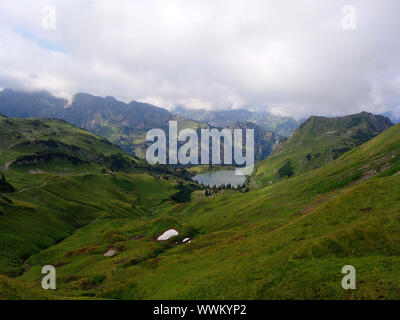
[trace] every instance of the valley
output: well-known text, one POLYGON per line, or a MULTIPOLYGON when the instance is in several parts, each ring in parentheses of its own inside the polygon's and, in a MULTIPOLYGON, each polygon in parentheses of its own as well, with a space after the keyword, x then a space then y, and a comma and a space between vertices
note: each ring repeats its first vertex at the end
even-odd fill
POLYGON ((122 313, 138 319, 251 319, 276 313, 288 317, 290 313, 321 317, 323 313, 312 310, 312 305, 333 304, 325 310, 331 317, 360 316, 360 311, 383 314, 387 304, 395 306, 400 299, 400 62, 400 1, 248 1, 54 1, 0 0, 0 303, 6 307, 2 314, 31 318, 36 315, 76 317, 88 312, 91 316, 122 313))
POLYGON ((346 119, 336 119, 334 126, 345 126, 358 137, 357 132, 370 133, 357 140, 346 139, 347 135, 336 135, 334 139, 326 139, 332 129, 317 118, 306 121, 288 141, 279 146, 272 156, 258 163, 247 185, 248 190, 224 189, 206 196, 208 190, 190 180, 194 172, 203 172, 202 168, 178 169, 149 165, 99 136, 56 119, 32 119, 0 118, 0 160, 5 178, 4 186, 10 185, 15 189, 0 192, 0 298, 63 299, 399 299, 400 233, 400 129, 399 125, 392 126, 383 119, 363 113, 346 119), (48 264, 57 268, 57 291, 41 290, 41 267, 48 264), (357 268, 357 290, 347 291, 341 288, 341 268, 349 263, 357 268), (288 158, 293 164, 293 174, 286 176, 275 174, 288 158), (156 240, 171 228, 179 233, 165 241, 156 240), (297 165, 308 153, 312 153, 311 166, 297 165), (317 152, 329 154, 322 161, 313 163, 317 152), (344 145, 351 149, 338 151, 330 151, 344 145), (311 131, 305 131, 311 122, 311 131))

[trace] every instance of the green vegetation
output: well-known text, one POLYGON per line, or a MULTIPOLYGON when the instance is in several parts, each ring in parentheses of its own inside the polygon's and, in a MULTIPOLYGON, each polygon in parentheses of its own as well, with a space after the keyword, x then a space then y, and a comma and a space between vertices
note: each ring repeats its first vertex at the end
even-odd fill
MULTIPOLYGON (((317 130, 314 137, 315 149, 309 150, 305 138, 297 141, 306 148, 295 153, 278 153, 258 166, 251 183, 258 187, 246 191, 229 189, 208 196, 193 183, 183 179, 188 172, 158 167, 148 168, 113 145, 103 148, 102 139, 61 122, 39 121, 30 136, 16 135, 33 125, 29 120, 4 119, 21 127, 13 132, 7 124, 0 127, 9 129, 7 141, 1 138, 0 160, 7 175, 7 181, 16 187, 16 192, 3 194, 0 200, 0 274, 0 298, 6 299, 30 297, 34 298, 125 299, 399 299, 400 273, 400 125, 393 126, 369 141, 321 164, 319 168, 313 169, 318 154, 329 145, 329 150, 340 148, 337 143, 327 143, 317 130), (45 140, 42 133, 48 133, 44 123, 57 132, 61 127, 72 132, 52 140, 81 148, 82 152, 70 154, 86 162, 73 164, 65 159, 53 158, 46 162, 13 164, 18 157, 40 151, 35 143, 21 149, 20 140, 45 140), (57 268, 57 290, 49 292, 40 291, 41 267, 47 263, 57 268), (357 269, 357 291, 341 289, 342 267, 349 264, 357 269), (118 154, 135 165, 125 173, 124 164, 116 166, 124 172, 101 173, 110 163, 97 156, 100 152, 107 158, 121 159, 118 154), (166 241, 157 241, 157 237, 169 229, 176 229, 180 234, 166 241), (88 139, 90 135, 97 146, 93 150, 82 142, 88 139), (312 165, 299 171, 299 158, 312 165), (315 141, 325 141, 322 148, 317 148, 315 141), (116 255, 104 256, 112 248, 116 255), (182 243, 185 238, 191 238, 191 243, 182 243)), ((296 135, 287 141, 294 143, 296 135)), ((320 125, 313 119, 313 127, 320 125)))
POLYGON ((193 183, 188 184, 184 184, 180 182, 177 187, 178 191, 174 194, 171 197, 172 200, 178 202, 189 202, 191 199, 191 193, 196 190, 200 189, 201 188, 197 185, 193 183))
POLYGON ((48 294, 42 290, 36 288, 31 284, 20 281, 13 279, 8 278, 4 276, 0 275, 0 300, 46 300, 51 299, 49 294, 48 294))
POLYGON ((370 140, 391 126, 392 124, 389 119, 381 116, 376 116, 365 112, 358 114, 335 118, 315 117, 311 117, 306 121, 295 131, 293 135, 280 144, 271 156, 264 160, 256 164, 256 171, 252 179, 251 186, 258 188, 273 184, 285 177, 301 174, 305 172, 319 168, 336 159, 346 152, 370 140))
POLYGON ((2 196, 0 200, 0 247, 2 253, 0 257, 0 272, 7 275, 15 276, 22 273, 28 267, 24 262, 29 256, 61 241, 72 234, 79 228, 97 219, 108 217, 147 217, 151 212, 151 207, 157 205, 174 193, 178 177, 171 175, 169 181, 157 179, 149 174, 165 174, 167 170, 160 167, 150 168, 107 141, 88 132, 74 127, 61 120, 15 119, 0 117, 0 132, 2 136, 0 144, 0 159, 9 180, 3 174, 0 183, 2 196))
POLYGON ((278 170, 278 174, 279 178, 283 178, 285 177, 290 178, 294 173, 293 168, 291 163, 291 159, 290 161, 289 159, 285 161, 284 165, 280 168, 278 170))
POLYGON ((11 193, 15 191, 15 188, 10 184, 6 181, 4 174, 2 174, 2 178, 0 180, 0 193, 11 193))

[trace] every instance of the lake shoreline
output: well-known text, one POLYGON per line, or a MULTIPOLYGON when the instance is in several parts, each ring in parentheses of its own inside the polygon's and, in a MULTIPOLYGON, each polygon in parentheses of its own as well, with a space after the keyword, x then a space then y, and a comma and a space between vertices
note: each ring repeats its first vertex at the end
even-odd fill
POLYGON ((246 180, 247 180, 246 176, 236 175, 236 171, 231 169, 229 170, 218 170, 208 171, 203 173, 199 173, 192 177, 192 180, 200 184, 210 188, 216 187, 229 186, 233 188, 237 188, 241 187, 246 184, 246 180))

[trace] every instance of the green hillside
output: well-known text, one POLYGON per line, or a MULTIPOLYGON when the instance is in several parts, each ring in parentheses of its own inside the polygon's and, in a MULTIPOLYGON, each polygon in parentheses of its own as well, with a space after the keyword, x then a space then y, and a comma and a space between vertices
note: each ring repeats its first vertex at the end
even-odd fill
POLYGON ((137 159, 124 153, 119 147, 111 144, 108 140, 99 137, 87 131, 75 127, 62 120, 52 119, 17 119, 0 116, 0 135, 2 139, 0 141, 0 169, 6 172, 11 170, 17 173, 35 172, 40 173, 44 172, 61 174, 62 173, 71 173, 84 170, 89 171, 104 168, 109 168, 112 164, 113 157, 124 154, 123 157, 132 166, 139 163, 137 159))
POLYGON ((358 114, 335 118, 317 117, 311 117, 306 121, 283 143, 279 145, 272 156, 265 160, 257 164, 257 169, 252 180, 252 187, 262 187, 292 176, 298 175, 307 171, 318 168, 337 158, 344 153, 368 141, 391 126, 392 124, 388 118, 382 116, 378 116, 365 112, 358 114))
MULTIPOLYGON (((142 197, 143 211, 132 213, 128 206, 128 202, 142 203, 131 198, 129 182, 132 176, 120 174, 116 175, 118 183, 109 181, 109 187, 104 188, 105 180, 101 182, 101 198, 119 200, 113 205, 103 202, 95 192, 87 202, 103 210, 104 216, 81 228, 62 241, 26 258, 27 271, 17 280, 38 289, 41 280, 40 267, 45 264, 53 264, 57 269, 57 291, 49 293, 54 297, 134 299, 399 299, 400 244, 400 125, 390 128, 368 142, 353 149, 318 169, 312 170, 263 188, 245 193, 227 189, 220 195, 205 198, 203 190, 196 191, 188 203, 176 203, 166 199, 173 189, 173 185, 164 180, 164 187, 157 181, 157 190, 151 187, 153 178, 148 178, 148 187, 140 189, 142 193, 133 195, 142 197), (357 290, 347 291, 341 288, 341 268, 348 264, 355 265, 357 272, 357 290), (160 242, 155 239, 170 227, 181 233, 167 242, 160 242), (112 257, 103 256, 110 248, 117 253, 112 257), (113 189, 116 185, 123 186, 126 193, 113 189), (193 240, 189 243, 181 243, 186 236, 193 240)), ((84 194, 78 195, 73 186, 59 185, 61 196, 69 201, 81 202, 99 181, 110 177, 89 176, 87 185, 74 185, 84 194)), ((38 190, 30 194, 9 195, 14 203, 23 206, 22 201, 35 203, 38 190)))
POLYGON ((26 258, 67 238, 79 228, 99 219, 124 217, 143 218, 151 214, 151 208, 178 192, 177 185, 179 173, 175 175, 168 174, 171 170, 149 166, 126 153, 105 139, 71 125, 62 120, 48 119, 22 119, 8 118, 0 116, 0 161, 1 165, 0 194, 0 273, 13 276, 23 273, 29 266, 24 262, 26 258))
POLYGON ((8 278, 4 276, 0 275, 0 300, 47 300, 52 298, 48 294, 42 290, 35 288, 30 284, 26 283, 16 280, 8 278))

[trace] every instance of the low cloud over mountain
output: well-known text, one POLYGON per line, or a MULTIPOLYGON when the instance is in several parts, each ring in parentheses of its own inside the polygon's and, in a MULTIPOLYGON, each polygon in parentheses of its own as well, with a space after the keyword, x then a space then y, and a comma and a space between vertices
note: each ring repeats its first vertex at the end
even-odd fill
POLYGON ((398 36, 400 3, 396 0, 370 1, 358 1, 354 3, 355 30, 344 29, 342 24, 346 14, 341 11, 348 2, 340 0, 326 2, 307 0, 300 4, 287 0, 279 1, 254 0, 250 2, 236 1, 62 1, 52 1, 55 11, 54 28, 43 28, 43 20, 52 11, 44 10, 49 1, 4 0, 0 4, 0 86, 21 89, 45 89, 56 95, 70 97, 77 92, 88 92, 98 95, 112 95, 127 102, 134 99, 170 108, 180 105, 185 107, 218 110, 244 108, 299 118, 315 115, 335 115, 355 113, 364 110, 376 113, 391 112, 397 117, 400 113, 400 41, 398 36))

